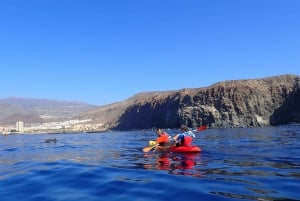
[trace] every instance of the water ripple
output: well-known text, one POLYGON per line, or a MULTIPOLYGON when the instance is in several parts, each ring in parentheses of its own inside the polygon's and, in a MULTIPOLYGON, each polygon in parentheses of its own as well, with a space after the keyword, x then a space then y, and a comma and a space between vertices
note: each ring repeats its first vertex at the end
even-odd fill
POLYGON ((62 201, 131 200, 155 201, 162 200, 239 200, 300 200, 299 183, 300 175, 299 171, 300 163, 299 151, 300 147, 300 130, 288 127, 270 127, 272 128, 207 130, 197 134, 194 143, 202 147, 203 152, 199 154, 158 153, 154 152, 143 153, 142 148, 155 137, 155 133, 142 131, 89 134, 31 135, 13 135, 0 139, 0 193, 1 201, 41 201, 62 201), (47 138, 56 138, 58 143, 43 143, 47 138))

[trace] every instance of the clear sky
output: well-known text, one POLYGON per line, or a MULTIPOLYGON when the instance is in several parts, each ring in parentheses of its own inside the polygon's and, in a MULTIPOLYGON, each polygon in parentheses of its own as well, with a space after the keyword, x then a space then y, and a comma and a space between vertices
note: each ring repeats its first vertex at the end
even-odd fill
POLYGON ((196 88, 205 87, 220 81, 259 78, 285 74, 300 75, 300 0, 295 0, 1 0, 0 5, 0 99, 9 97, 44 98, 58 100, 80 101, 98 105, 103 105, 124 100, 140 92, 175 90, 185 88, 196 88))

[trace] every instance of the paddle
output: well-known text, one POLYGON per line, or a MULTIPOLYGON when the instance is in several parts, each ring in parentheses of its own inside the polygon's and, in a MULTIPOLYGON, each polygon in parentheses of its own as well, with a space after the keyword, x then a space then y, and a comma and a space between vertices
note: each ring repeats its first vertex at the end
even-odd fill
MULTIPOLYGON (((193 132, 198 131, 202 131, 207 129, 207 126, 205 125, 203 125, 194 130, 189 130, 193 132)), ((172 139, 178 134, 175 135, 171 137, 171 136, 168 137, 172 139)), ((195 136, 192 132, 193 136, 194 138, 195 136)))
MULTIPOLYGON (((148 152, 157 147, 159 145, 155 144, 157 145, 150 146, 143 148, 143 152, 148 152)), ((207 129, 207 127, 208 126, 204 125, 199 127, 195 130, 191 130, 194 131, 202 131, 207 129)))
MULTIPOLYGON (((208 128, 206 127, 208 126, 205 125, 201 126, 194 130, 191 131, 193 132, 206 130, 208 128)), ((172 138, 170 135, 169 138, 172 138)))
POLYGON ((157 146, 158 145, 153 145, 155 146, 147 147, 143 148, 143 152, 148 152, 157 146))
POLYGON ((207 128, 207 126, 205 125, 203 125, 199 127, 195 130, 192 131, 200 131, 208 129, 207 128))

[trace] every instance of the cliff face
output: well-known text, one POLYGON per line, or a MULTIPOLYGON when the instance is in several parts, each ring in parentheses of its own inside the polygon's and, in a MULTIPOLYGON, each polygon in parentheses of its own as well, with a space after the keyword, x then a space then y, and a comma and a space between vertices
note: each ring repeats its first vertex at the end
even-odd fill
POLYGON ((154 127, 173 128, 178 127, 182 124, 186 124, 190 127, 196 127, 200 125, 208 125, 211 127, 229 127, 252 126, 277 125, 292 122, 300 122, 300 77, 293 75, 284 75, 262 79, 228 81, 217 83, 207 88, 191 89, 185 89, 177 91, 163 92, 159 92, 148 95, 145 97, 141 96, 130 103, 113 125, 113 128, 122 130, 131 129, 142 129, 154 127))

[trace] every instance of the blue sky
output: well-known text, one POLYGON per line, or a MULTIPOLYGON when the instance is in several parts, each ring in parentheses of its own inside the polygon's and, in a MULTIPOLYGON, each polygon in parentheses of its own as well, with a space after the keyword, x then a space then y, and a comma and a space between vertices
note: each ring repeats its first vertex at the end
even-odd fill
POLYGON ((285 74, 300 75, 300 0, 131 0, 1 0, 0 5, 0 65, 1 69, 0 88, 0 98, 12 97, 43 98, 59 100, 80 101, 98 105, 103 105, 124 100, 139 92, 174 90, 185 88, 194 88, 205 87, 220 81, 259 78, 285 74))

